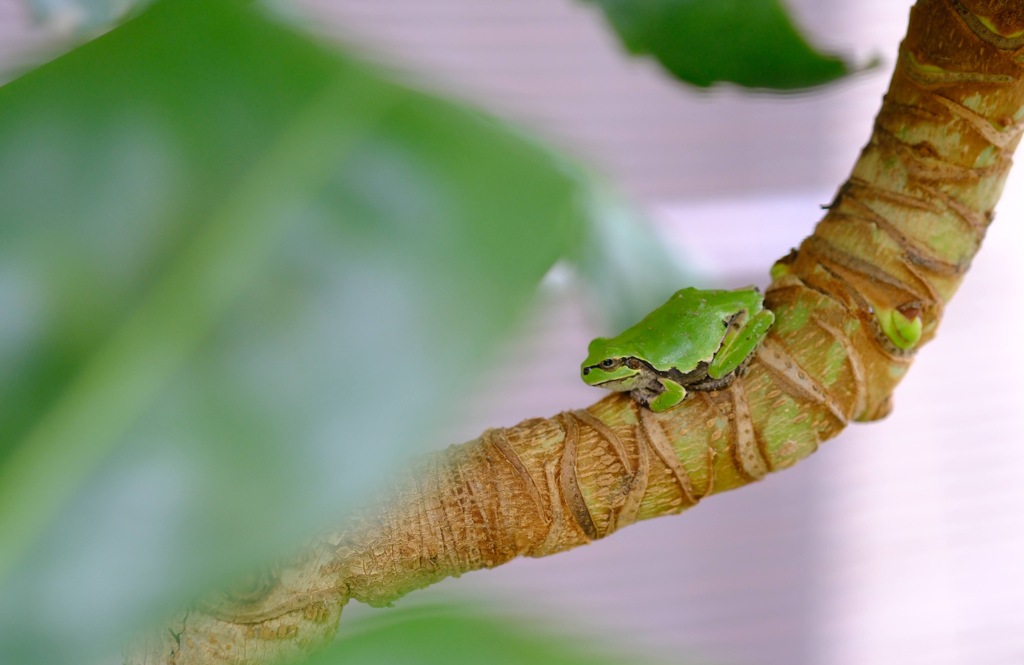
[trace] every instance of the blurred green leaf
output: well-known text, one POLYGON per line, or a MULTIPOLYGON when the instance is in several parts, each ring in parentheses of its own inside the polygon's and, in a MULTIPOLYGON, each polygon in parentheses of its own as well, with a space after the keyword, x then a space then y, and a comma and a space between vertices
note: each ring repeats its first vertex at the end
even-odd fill
POLYGON ((583 0, 600 7, 628 50, 635 55, 651 55, 676 77, 695 86, 706 87, 718 82, 732 82, 745 87, 791 90, 823 84, 850 73, 851 67, 838 57, 821 53, 811 46, 797 29, 779 0, 583 0))
POLYGON ((151 619, 156 610, 291 545, 327 520, 339 517, 404 455, 400 443, 414 441, 422 450, 437 444, 426 431, 453 412, 452 396, 526 304, 536 284, 576 234, 578 186, 545 151, 475 111, 389 81, 371 68, 273 23, 240 2, 171 0, 0 89, 0 662, 79 663, 117 647, 127 631, 151 619))
POLYGON ((383 610, 376 616, 349 624, 343 623, 341 638, 331 647, 308 661, 309 665, 476 665, 484 663, 491 665, 641 665, 648 660, 631 653, 628 658, 609 653, 608 645, 567 633, 565 629, 549 623, 542 630, 521 620, 492 613, 478 607, 454 606, 429 606, 416 608, 383 610))

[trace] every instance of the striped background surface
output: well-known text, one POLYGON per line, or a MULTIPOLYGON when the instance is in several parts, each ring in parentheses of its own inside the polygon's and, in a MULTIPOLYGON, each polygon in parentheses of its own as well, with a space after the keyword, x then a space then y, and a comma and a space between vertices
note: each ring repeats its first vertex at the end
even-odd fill
MULTIPOLYGON (((516 561, 502 568, 445 582, 402 602, 427 602, 451 595, 483 597, 566 630, 602 636, 622 653, 663 656, 668 662, 749 665, 1023 665, 1024 653, 1024 437, 1020 429, 1024 271, 1024 172, 1011 177, 993 229, 933 343, 926 347, 896 395, 896 411, 882 423, 854 426, 810 459, 749 488, 713 498, 691 513, 634 526, 598 544, 549 559, 516 561)), ((819 45, 865 61, 878 53, 884 65, 813 96, 749 97, 730 89, 698 94, 673 84, 651 63, 625 60, 595 13, 580 3, 561 0, 306 0, 301 8, 322 34, 339 37, 408 72, 418 84, 450 91, 531 128, 611 177, 653 215, 663 240, 725 287, 766 282, 766 267, 809 231, 866 139, 907 17, 908 0, 802 1, 789 3, 819 45)), ((478 386, 466 391, 464 414, 437 443, 470 439, 485 428, 588 404, 598 394, 577 381, 576 367, 588 339, 599 331, 573 286, 558 273, 548 280, 532 316, 478 386)), ((12 72, 53 43, 53 36, 32 25, 19 0, 0 0, 0 72, 12 72)), ((350 619, 373 611, 351 607, 350 619)))

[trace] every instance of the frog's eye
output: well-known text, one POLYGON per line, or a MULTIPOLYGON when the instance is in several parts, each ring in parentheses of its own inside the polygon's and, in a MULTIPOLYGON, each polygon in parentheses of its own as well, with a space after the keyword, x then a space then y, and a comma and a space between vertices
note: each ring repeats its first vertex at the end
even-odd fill
POLYGON ((640 368, 640 361, 635 358, 630 358, 625 362, 626 366, 630 369, 636 370, 640 368))
POLYGON ((609 369, 613 368, 616 364, 616 359, 604 359, 600 364, 601 368, 609 369))

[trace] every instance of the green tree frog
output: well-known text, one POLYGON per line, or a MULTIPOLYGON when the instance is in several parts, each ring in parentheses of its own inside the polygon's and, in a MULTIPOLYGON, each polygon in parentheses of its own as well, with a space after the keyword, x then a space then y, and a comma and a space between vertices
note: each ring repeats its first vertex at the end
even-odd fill
POLYGON ((688 288, 678 291, 666 303, 614 338, 596 338, 590 343, 588 355, 580 368, 584 383, 614 391, 629 392, 638 402, 656 412, 662 412, 682 402, 689 390, 717 390, 729 386, 737 374, 742 374, 752 354, 773 323, 775 315, 763 307, 763 296, 755 286, 734 290, 703 290, 688 288))

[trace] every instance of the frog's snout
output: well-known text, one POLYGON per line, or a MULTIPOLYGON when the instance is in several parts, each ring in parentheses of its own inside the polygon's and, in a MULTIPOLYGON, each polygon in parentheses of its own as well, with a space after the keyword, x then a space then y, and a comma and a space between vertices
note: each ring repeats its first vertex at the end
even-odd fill
POLYGON ((591 368, 587 367, 582 369, 582 374, 585 375, 589 374, 591 368))

